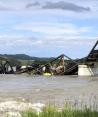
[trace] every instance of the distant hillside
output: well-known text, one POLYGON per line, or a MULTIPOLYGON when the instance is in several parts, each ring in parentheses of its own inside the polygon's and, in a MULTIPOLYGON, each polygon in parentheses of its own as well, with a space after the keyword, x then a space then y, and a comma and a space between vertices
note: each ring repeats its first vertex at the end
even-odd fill
POLYGON ((0 56, 5 56, 5 57, 17 59, 26 60, 32 60, 33 58, 33 57, 23 54, 19 54, 11 55, 5 54, 0 56))
POLYGON ((38 60, 42 61, 40 60, 45 61, 53 59, 53 57, 49 58, 42 57, 42 58, 37 57, 33 57, 25 54, 17 54, 13 55, 3 54, 5 55, 0 54, 1 57, 14 58, 12 59, 23 60, 38 60))

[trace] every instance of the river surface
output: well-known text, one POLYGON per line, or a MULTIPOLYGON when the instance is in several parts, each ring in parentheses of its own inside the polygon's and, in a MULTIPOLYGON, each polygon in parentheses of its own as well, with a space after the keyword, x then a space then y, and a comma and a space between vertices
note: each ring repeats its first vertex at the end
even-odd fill
POLYGON ((68 76, 54 76, 50 77, 38 76, 20 75, 0 75, 0 103, 10 101, 15 101, 31 103, 36 103, 51 104, 55 104, 59 106, 63 105, 66 100, 68 101, 69 100, 73 101, 74 100, 80 101, 81 99, 85 102, 89 100, 91 103, 91 99, 92 97, 94 101, 95 99, 97 104, 98 102, 97 103, 98 97, 98 77, 86 77, 68 76))

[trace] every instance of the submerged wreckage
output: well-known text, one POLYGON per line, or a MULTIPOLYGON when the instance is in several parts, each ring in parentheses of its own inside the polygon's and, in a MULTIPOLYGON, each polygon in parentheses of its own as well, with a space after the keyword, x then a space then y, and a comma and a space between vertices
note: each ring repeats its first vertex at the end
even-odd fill
POLYGON ((48 75, 46 76, 55 75, 71 75, 88 76, 93 76, 98 75, 98 68, 97 64, 98 56, 98 50, 96 48, 97 44, 98 46, 98 41, 97 41, 90 52, 87 57, 80 59, 78 59, 74 60, 64 54, 61 55, 56 58, 52 59, 51 61, 46 64, 42 65, 40 65, 36 63, 26 67, 21 67, 17 66, 16 69, 16 71, 13 70, 13 68, 8 60, 4 58, 0 57, 0 73, 3 74, 11 74, 9 73, 13 74, 16 73, 14 74, 28 73, 38 75, 48 75))

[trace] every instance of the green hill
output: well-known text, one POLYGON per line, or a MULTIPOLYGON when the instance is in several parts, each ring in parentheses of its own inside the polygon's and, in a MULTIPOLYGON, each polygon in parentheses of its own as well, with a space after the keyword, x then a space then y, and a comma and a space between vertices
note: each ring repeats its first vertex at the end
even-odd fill
POLYGON ((11 62, 13 66, 18 64, 25 65, 35 63, 43 63, 41 64, 46 63, 52 59, 53 59, 53 57, 49 58, 43 57, 42 58, 38 57, 34 57, 24 54, 17 54, 13 55, 7 54, 0 54, 1 57, 6 57, 10 62, 10 64, 11 62))

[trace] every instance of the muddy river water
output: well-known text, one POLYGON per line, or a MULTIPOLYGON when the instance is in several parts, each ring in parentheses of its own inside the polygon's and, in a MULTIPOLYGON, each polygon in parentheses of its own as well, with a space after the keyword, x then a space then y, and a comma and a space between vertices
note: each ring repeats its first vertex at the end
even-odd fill
MULTIPOLYGON (((98 97, 98 77, 86 77, 68 76, 54 76, 50 77, 38 76, 18 75, 0 75, 0 104, 5 102, 12 101, 30 103, 34 104, 32 103, 51 104, 55 104, 59 106, 63 105, 66 100, 72 100, 70 101, 76 100, 80 101, 81 100, 87 103, 88 103, 89 100, 91 103, 91 100, 92 96, 94 101, 95 99, 97 104, 98 102, 97 103, 98 97)), ((1 105, 0 108, 2 107, 1 105)))

